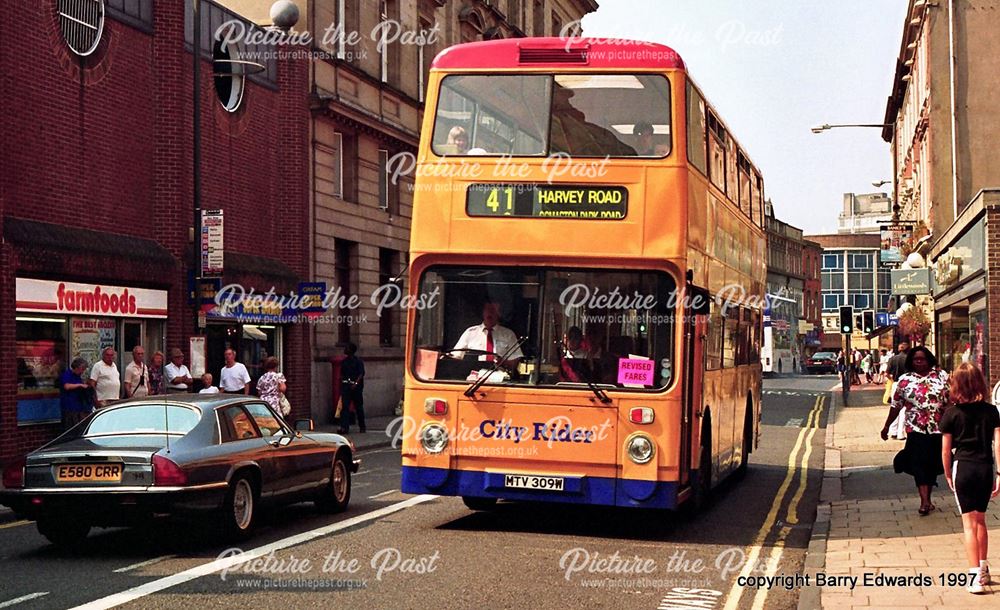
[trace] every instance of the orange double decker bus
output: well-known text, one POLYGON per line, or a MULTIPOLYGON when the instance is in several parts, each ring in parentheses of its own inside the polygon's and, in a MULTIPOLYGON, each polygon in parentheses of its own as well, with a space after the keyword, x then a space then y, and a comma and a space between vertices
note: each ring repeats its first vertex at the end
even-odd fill
POLYGON ((461 496, 471 509, 487 509, 501 499, 673 509, 688 502, 697 507, 720 480, 744 469, 757 438, 761 389, 760 347, 766 268, 761 176, 690 78, 679 55, 662 45, 624 41, 540 38, 460 44, 439 54, 432 67, 417 165, 409 269, 411 307, 408 319, 402 458, 402 491, 461 496))

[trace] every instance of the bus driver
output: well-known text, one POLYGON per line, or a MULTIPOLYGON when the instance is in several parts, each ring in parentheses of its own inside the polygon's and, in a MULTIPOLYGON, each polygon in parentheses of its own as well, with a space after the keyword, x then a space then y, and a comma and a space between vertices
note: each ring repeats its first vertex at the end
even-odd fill
MULTIPOLYGON (((491 301, 486 301, 483 306, 482 313, 483 323, 466 329, 455 345, 454 350, 458 351, 467 349, 491 352, 480 356, 478 360, 485 360, 492 363, 500 356, 517 343, 518 339, 515 333, 509 329, 499 324, 500 314, 500 307, 498 303, 491 301)), ((512 369, 516 368, 519 360, 524 357, 520 347, 516 347, 502 364, 505 368, 512 369)))

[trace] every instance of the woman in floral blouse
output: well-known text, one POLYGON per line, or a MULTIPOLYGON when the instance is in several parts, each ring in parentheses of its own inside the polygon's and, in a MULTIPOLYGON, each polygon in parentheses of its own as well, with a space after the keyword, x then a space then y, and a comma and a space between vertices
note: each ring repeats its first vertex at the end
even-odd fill
POLYGON ((943 473, 941 458, 942 439, 939 424, 949 401, 949 382, 947 373, 938 368, 937 360, 928 348, 921 346, 909 350, 905 367, 908 372, 900 377, 893 395, 889 415, 881 432, 882 439, 887 440, 889 427, 901 410, 905 408, 905 428, 907 437, 900 464, 896 468, 897 472, 906 472, 914 477, 921 500, 919 515, 925 515, 935 509, 930 497, 932 487, 937 485, 936 477, 943 473))
POLYGON ((282 411, 280 404, 281 397, 286 390, 286 379, 282 374, 277 371, 279 364, 278 359, 272 356, 265 359, 263 365, 265 372, 258 380, 256 386, 259 397, 269 404, 274 411, 285 417, 289 414, 282 411))
POLYGON ((152 357, 152 364, 148 367, 149 375, 149 395, 158 395, 164 393, 163 384, 163 362, 164 356, 161 351, 155 351, 152 357))

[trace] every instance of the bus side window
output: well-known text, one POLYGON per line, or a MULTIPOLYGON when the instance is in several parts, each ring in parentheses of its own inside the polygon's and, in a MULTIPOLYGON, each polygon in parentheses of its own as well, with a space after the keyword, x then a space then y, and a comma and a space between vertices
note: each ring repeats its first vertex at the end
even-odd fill
POLYGON ((736 363, 736 354, 738 341, 739 313, 739 308, 731 307, 727 312, 724 323, 723 362, 723 368, 733 368, 736 363))
POLYGON ((723 335, 723 324, 724 320, 720 314, 716 311, 717 307, 714 303, 712 306, 713 311, 708 320, 708 328, 705 348, 706 358, 706 368, 709 370, 718 370, 721 366, 721 350, 723 335))

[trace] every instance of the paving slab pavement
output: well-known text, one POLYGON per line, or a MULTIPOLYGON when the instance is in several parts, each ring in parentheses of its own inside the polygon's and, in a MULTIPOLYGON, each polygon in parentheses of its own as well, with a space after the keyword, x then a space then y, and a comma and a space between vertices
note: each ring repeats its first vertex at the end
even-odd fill
MULTIPOLYGON (((954 496, 942 476, 931 497, 938 510, 926 516, 918 515, 919 499, 911 476, 892 472, 892 458, 902 446, 901 440, 880 441, 879 434, 888 411, 878 390, 854 389, 845 404, 839 391, 833 392, 832 407, 827 426, 824 477, 821 498, 805 564, 812 586, 801 589, 799 609, 830 608, 845 610, 852 608, 1000 608, 1000 585, 988 586, 986 595, 970 595, 957 580, 966 572, 961 521, 954 496), (817 577, 825 578, 825 586, 817 586, 817 577), (831 585, 829 577, 839 577, 831 585)), ((994 549, 1000 547, 1000 504, 995 501, 990 504, 987 520, 994 549)), ((993 571, 1000 574, 1000 556, 994 551, 993 571)))

